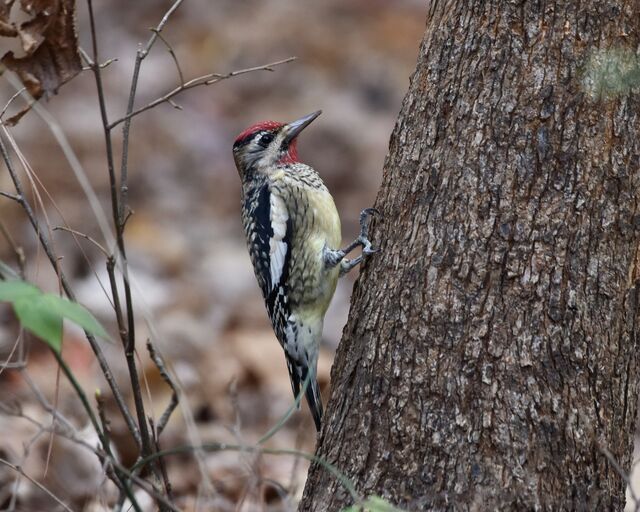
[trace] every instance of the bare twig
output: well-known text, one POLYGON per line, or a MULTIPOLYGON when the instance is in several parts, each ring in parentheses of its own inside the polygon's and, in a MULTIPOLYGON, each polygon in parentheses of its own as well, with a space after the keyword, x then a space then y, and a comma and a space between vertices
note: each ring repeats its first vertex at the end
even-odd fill
MULTIPOLYGON (((169 500, 173 500, 172 492, 172 488, 169 480, 165 462, 163 457, 158 457, 158 463, 165 491, 165 493, 169 500)), ((159 440, 159 436, 160 434, 156 428, 152 418, 150 416, 149 421, 153 438, 155 451, 157 452, 161 451, 159 440)))
MULTIPOLYGON (((78 50, 80 55, 87 65, 82 68, 83 71, 92 71, 96 65, 94 61, 82 47, 78 46, 78 50)), ((104 69, 113 63, 118 61, 118 58, 111 58, 100 64, 97 64, 97 68, 104 69)))
MULTIPOLYGON (((110 187, 113 219, 116 232, 116 240, 121 260, 125 294, 127 319, 127 342, 125 348, 125 352, 134 401, 137 418, 141 451, 144 456, 151 453, 152 449, 141 390, 134 357, 135 345, 135 325, 125 248, 120 215, 119 196, 115 172, 113 147, 106 106, 106 101, 100 67, 95 63, 99 62, 98 53, 97 35, 92 0, 87 0, 89 15, 93 56, 92 59, 93 63, 92 67, 95 79, 104 134, 110 187)), ((115 297, 117 289, 112 288, 115 297)))
POLYGON ((198 446, 184 445, 160 451, 149 456, 149 460, 141 460, 135 463, 132 470, 134 470, 138 467, 148 463, 153 459, 161 457, 186 453, 202 450, 207 452, 228 451, 233 451, 255 453, 260 453, 279 456, 298 456, 310 462, 317 463, 331 474, 345 489, 350 495, 355 503, 361 503, 363 500, 356 489, 352 481, 337 468, 332 464, 322 457, 302 451, 286 449, 271 449, 260 446, 231 444, 213 442, 209 442, 198 446))
POLYGON ((2 122, 2 117, 3 117, 13 101, 25 91, 26 91, 26 87, 21 87, 16 93, 12 95, 5 105, 3 109, 0 113, 0 125, 2 122))
MULTIPOLYGON (((53 250, 45 232, 41 229, 40 224, 30 204, 25 198, 22 185, 3 140, 0 135, 0 153, 5 163, 20 199, 19 201, 39 239, 40 243, 53 267, 57 270, 62 287, 68 298, 72 301, 76 301, 75 295, 64 273, 58 264, 58 259, 53 250)), ((117 404, 134 438, 139 442, 140 435, 112 373, 100 346, 92 334, 84 332, 95 355, 104 376, 113 394, 117 404)))
POLYGON ((123 320, 118 288, 117 287, 115 271, 115 258, 112 256, 108 256, 106 263, 107 272, 110 282, 110 286, 112 290, 113 306, 116 317, 116 321, 120 337, 123 345, 126 345, 127 330, 123 320))
MULTIPOLYGON (((146 57, 156 41, 171 15, 179 8, 184 0, 176 0, 165 14, 156 28, 152 30, 152 34, 144 48, 138 50, 135 61, 127 107, 127 116, 133 111, 139 78, 140 69, 143 61, 146 57)), ((127 118, 123 128, 123 141, 121 167, 121 179, 120 188, 121 198, 119 214, 119 224, 121 228, 124 223, 124 210, 127 203, 128 185, 128 157, 129 135, 131 120, 132 116, 127 118)), ((114 127, 104 123, 111 129, 114 127)), ((94 50, 94 59, 96 58, 94 50)))
MULTIPOLYGON (((13 238, 10 234, 3 221, 0 219, 0 231, 11 249, 14 253, 16 258, 16 262, 18 266, 20 276, 24 277, 24 271, 26 263, 25 253, 22 247, 17 245, 13 238)), ((15 200, 18 200, 17 195, 15 200)))
POLYGON ((22 327, 9 353, 6 357, 5 360, 0 362, 0 377, 6 369, 20 370, 26 367, 27 362, 24 356, 24 341, 22 327), (18 353, 14 361, 14 356, 17 351, 18 353))
POLYGON ((0 463, 10 468, 15 471, 28 480, 33 484, 39 489, 46 494, 65 510, 69 512, 73 512, 71 508, 65 503, 61 500, 53 493, 43 485, 33 478, 24 472, 24 470, 19 466, 15 465, 8 461, 3 458, 0 458, 0 463))
POLYGON ((177 387, 167 370, 164 361, 160 355, 158 354, 150 340, 147 340, 147 348, 151 358, 158 369, 162 378, 172 390, 172 394, 170 402, 157 423, 157 436, 159 437, 166 426, 171 415, 179 403, 179 395, 177 387))
POLYGON ((12 200, 19 203, 21 202, 21 197, 17 195, 12 194, 2 191, 0 191, 0 196, 2 196, 12 200))
POLYGON ((104 442, 106 443, 105 450, 108 454, 111 450, 110 443, 110 423, 106 415, 105 408, 105 403, 104 398, 101 393, 99 389, 95 393, 96 407, 97 405, 98 415, 104 435, 104 442))
POLYGON ((237 76, 258 71, 274 71, 274 67, 294 61, 296 57, 291 57, 286 59, 262 65, 234 71, 225 74, 211 73, 194 78, 182 84, 160 97, 141 107, 110 123, 109 128, 113 128, 119 124, 142 113, 170 100, 177 95, 186 90, 200 86, 211 85, 224 80, 237 76))
MULTIPOLYGON (((104 69, 114 62, 116 62, 119 60, 116 58, 113 58, 109 59, 103 63, 98 65, 101 69, 104 69)), ((84 71, 90 71, 93 69, 91 65, 87 65, 89 66, 85 66, 81 69, 84 71)))
MULTIPOLYGON (((58 364, 76 392, 80 399, 99 438, 104 451, 110 463, 116 468, 115 475, 115 483, 118 484, 127 496, 136 512, 143 512, 135 497, 130 487, 129 482, 131 478, 130 472, 121 467, 111 451, 110 444, 106 431, 101 430, 101 428, 85 393, 66 363, 62 358, 59 353, 54 350, 52 352, 56 358, 58 364)), ((97 453, 102 463, 104 459, 104 455, 97 451, 97 453)))
POLYGON ((63 226, 55 226, 52 231, 64 231, 80 237, 85 239, 90 242, 95 246, 108 258, 110 255, 108 251, 98 242, 94 239, 88 235, 79 231, 63 226))
POLYGON ((157 37, 161 40, 167 49, 171 56, 174 62, 176 69, 178 73, 179 81, 180 85, 184 83, 184 76, 179 62, 173 48, 169 42, 163 37, 158 29, 152 28, 151 31, 156 33, 157 37))
MULTIPOLYGON (((69 434, 75 431, 75 429, 73 425, 59 410, 52 406, 35 383, 26 370, 20 372, 22 377, 27 384, 42 407, 46 411, 56 420, 57 424, 64 426, 69 434)), ((21 414, 20 416, 28 419, 27 415, 21 414)))
MULTIPOLYGON (((95 454, 99 459, 103 459, 105 454, 98 449, 76 435, 77 431, 70 422, 49 404, 35 384, 23 372, 23 376, 28 379, 27 382, 40 402, 46 410, 50 410, 55 415, 57 420, 63 420, 67 428, 62 430, 58 429, 54 424, 50 427, 46 426, 19 410, 10 411, 6 406, 0 406, 0 410, 4 411, 15 416, 23 418, 36 426, 43 432, 51 432, 61 436, 95 454)), ((170 510, 180 512, 167 499, 156 491, 151 485, 123 466, 114 458, 107 461, 107 471, 111 468, 120 474, 120 478, 124 477, 140 487, 152 497, 162 503, 170 510)), ((141 510, 135 498, 132 502, 132 506, 137 512, 141 510)), ((127 494, 127 496, 133 496, 133 494, 127 494)), ((120 483, 116 480, 116 484, 120 483)))
MULTIPOLYGON (((173 512, 182 512, 177 508, 164 496, 157 491, 151 484, 123 466, 118 461, 113 461, 113 465, 116 470, 142 489, 153 498, 155 499, 158 504, 173 512)), ((141 465, 144 466, 145 462, 141 465)), ((131 497, 129 497, 130 501, 131 497)))
POLYGON ((106 453, 109 453, 108 449, 109 444, 105 439, 105 434, 101 429, 99 423, 84 391, 66 363, 62 358, 59 352, 52 350, 53 353, 60 367, 77 394, 94 428, 100 439, 102 446, 106 453))
POLYGON ((166 102, 175 109, 179 110, 183 110, 183 107, 180 105, 174 102, 174 101, 170 99, 166 102))
MULTIPOLYGON (((79 160, 60 125, 41 103, 35 102, 32 108, 36 113, 46 124, 62 150, 76 178, 84 193, 95 216, 105 241, 106 247, 113 247, 115 239, 108 224, 107 217, 97 196, 79 160)), ((21 83, 17 77, 8 71, 5 75, 8 82, 18 90, 20 87, 21 83)), ((21 93, 29 100, 35 101, 26 90, 21 93)))

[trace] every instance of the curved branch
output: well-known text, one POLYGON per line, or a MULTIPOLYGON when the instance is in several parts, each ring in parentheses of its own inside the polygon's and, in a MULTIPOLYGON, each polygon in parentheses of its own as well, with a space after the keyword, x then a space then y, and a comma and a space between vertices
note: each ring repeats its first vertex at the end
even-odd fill
POLYGON ((294 61, 297 57, 289 57, 289 58, 262 65, 234 71, 225 74, 211 73, 194 78, 182 84, 160 97, 152 101, 148 104, 131 112, 109 124, 107 128, 112 129, 116 126, 134 117, 163 103, 168 103, 174 97, 186 90, 205 85, 212 85, 218 82, 237 76, 257 71, 274 71, 274 67, 294 61))

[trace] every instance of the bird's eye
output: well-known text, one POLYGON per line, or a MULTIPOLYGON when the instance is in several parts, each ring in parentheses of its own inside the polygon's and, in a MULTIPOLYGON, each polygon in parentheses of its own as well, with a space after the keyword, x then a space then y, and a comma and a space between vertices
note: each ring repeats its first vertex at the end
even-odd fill
POLYGON ((269 133, 265 133, 260 137, 259 141, 260 145, 265 146, 265 147, 272 142, 274 138, 273 134, 269 133))

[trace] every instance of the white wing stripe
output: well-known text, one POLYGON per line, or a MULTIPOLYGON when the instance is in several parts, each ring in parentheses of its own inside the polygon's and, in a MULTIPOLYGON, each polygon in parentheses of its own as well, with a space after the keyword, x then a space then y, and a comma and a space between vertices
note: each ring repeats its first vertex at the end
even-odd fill
POLYGON ((271 287, 272 290, 278 286, 282 275, 287 252, 289 249, 287 245, 283 240, 286 236, 287 222, 289 217, 283 200, 272 191, 270 198, 270 221, 273 232, 273 236, 270 241, 270 265, 271 287))

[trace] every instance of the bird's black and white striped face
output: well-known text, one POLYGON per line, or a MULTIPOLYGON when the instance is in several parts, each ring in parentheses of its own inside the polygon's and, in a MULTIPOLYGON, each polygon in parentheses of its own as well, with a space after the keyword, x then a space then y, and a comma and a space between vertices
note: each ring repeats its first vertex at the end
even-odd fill
POLYGON ((296 121, 286 124, 271 121, 261 122, 253 125, 239 135, 234 142, 233 151, 235 163, 241 178, 249 171, 263 172, 267 173, 283 164, 298 162, 297 144, 297 137, 301 131, 309 125, 321 112, 317 111, 296 121))
POLYGON ((270 122, 263 122, 253 126, 238 136, 233 146, 234 159, 241 177, 246 171, 251 169, 256 170, 261 167, 270 166, 276 163, 279 159, 281 151, 286 151, 288 145, 283 144, 284 134, 282 128, 284 125, 280 123, 270 122))

